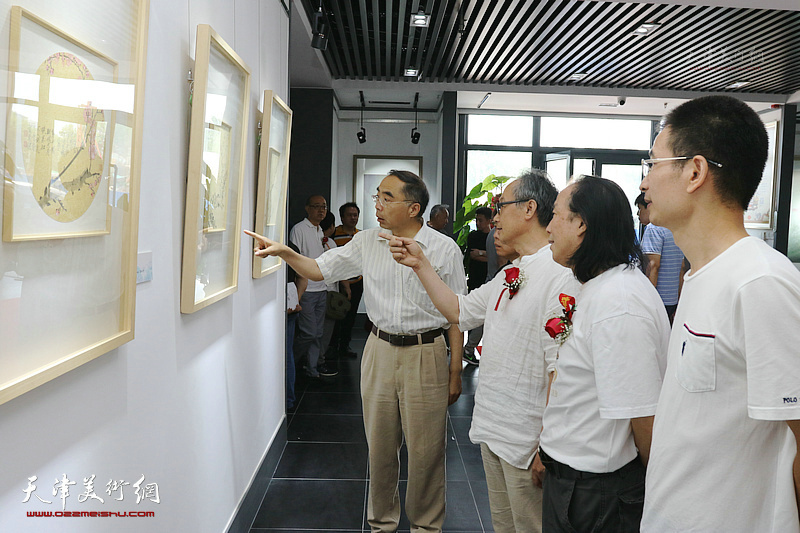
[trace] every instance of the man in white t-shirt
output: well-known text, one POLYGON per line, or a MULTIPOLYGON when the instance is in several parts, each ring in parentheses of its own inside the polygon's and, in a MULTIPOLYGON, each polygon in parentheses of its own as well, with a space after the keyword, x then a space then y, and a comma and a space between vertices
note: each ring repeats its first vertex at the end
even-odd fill
POLYGON ((644 161, 649 171, 641 185, 649 204, 652 223, 669 228, 692 266, 686 275, 669 346, 667 371, 656 415, 647 482, 642 532, 716 531, 800 533, 798 514, 800 486, 800 354, 800 275, 787 258, 758 239, 747 235, 742 216, 760 181, 767 157, 768 138, 762 121, 748 105, 729 96, 708 96, 686 102, 668 114, 651 151, 652 159, 644 161))
POLYGON ((558 196, 548 230, 554 261, 571 268, 582 287, 573 309, 567 303, 562 318, 569 327, 559 334, 558 327, 552 333, 563 342, 559 351, 543 421, 539 455, 545 467, 543 503, 544 532, 587 532, 638 533, 644 497, 644 475, 650 447, 650 434, 665 367, 669 328, 667 316, 656 289, 636 266, 642 259, 636 242, 630 207, 623 190, 612 181, 587 175, 568 185, 558 196))
POLYGON ((430 264, 417 243, 413 239, 394 238, 390 242, 396 261, 413 268, 434 303, 450 322, 464 331, 480 326, 484 328, 480 378, 476 392, 470 437, 472 442, 480 445, 487 482, 493 529, 496 533, 533 532, 542 531, 542 491, 534 482, 531 470, 539 442, 539 433, 547 394, 548 376, 554 366, 558 346, 545 331, 546 321, 559 313, 561 293, 574 295, 580 287, 571 272, 553 261, 545 228, 552 217, 552 207, 558 191, 542 170, 531 170, 506 187, 497 206, 496 234, 521 256, 493 279, 466 295, 457 295, 446 286, 430 264), (518 290, 510 286, 509 277, 523 280, 518 290))

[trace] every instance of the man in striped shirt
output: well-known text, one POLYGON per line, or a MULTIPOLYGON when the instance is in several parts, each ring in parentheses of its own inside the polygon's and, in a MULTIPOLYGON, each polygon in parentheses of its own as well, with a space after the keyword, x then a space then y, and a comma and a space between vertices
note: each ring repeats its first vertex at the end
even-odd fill
POLYGON ((675 244, 672 233, 669 229, 651 223, 647 227, 642 243, 642 250, 649 265, 649 272, 648 277, 656 288, 665 306, 667 314, 671 323, 677 308, 684 255, 680 249, 675 244))
POLYGON ((408 479, 405 510, 413 531, 440 532, 445 518, 445 455, 447 406, 457 400, 461 392, 461 353, 464 336, 438 311, 413 271, 395 262, 386 239, 377 235, 388 230, 394 235, 414 239, 420 246, 436 272, 455 294, 466 293, 466 281, 460 249, 454 241, 423 223, 422 215, 430 197, 423 181, 410 171, 393 171, 379 184, 374 200, 379 227, 358 232, 347 245, 332 250, 315 259, 302 256, 283 245, 247 231, 256 241, 256 256, 280 256, 300 274, 312 280, 336 281, 363 275, 365 306, 373 327, 364 350, 361 366, 361 390, 364 421, 369 451, 370 480, 368 498, 367 519, 373 532, 396 532, 400 517, 399 482, 399 452, 404 437, 408 452, 408 479), (453 355, 448 363, 444 335, 446 330, 453 355))

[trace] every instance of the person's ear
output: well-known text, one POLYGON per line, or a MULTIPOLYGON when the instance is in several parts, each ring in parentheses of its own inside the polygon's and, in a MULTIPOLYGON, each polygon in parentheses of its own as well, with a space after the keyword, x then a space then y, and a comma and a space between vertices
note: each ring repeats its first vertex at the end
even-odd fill
POLYGON ((529 199, 526 203, 525 220, 529 220, 537 216, 538 203, 533 199, 529 199))
POLYGON ((685 165, 684 172, 681 177, 687 181, 686 191, 691 194, 699 189, 708 181, 710 181, 710 170, 708 162, 705 157, 697 155, 685 165))
POLYGON ((409 207, 408 213, 410 218, 415 218, 419 216, 420 214, 420 209, 421 207, 419 203, 412 203, 409 207))

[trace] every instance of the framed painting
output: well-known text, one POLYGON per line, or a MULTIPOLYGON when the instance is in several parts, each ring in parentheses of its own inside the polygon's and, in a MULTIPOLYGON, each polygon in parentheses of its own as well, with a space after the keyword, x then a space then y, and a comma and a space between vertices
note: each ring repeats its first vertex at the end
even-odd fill
MULTIPOLYGON (((378 186, 391 170, 404 170, 413 172, 422 178, 422 156, 377 156, 353 155, 353 180, 354 201, 364 209, 372 206, 372 195, 376 194, 378 186)), ((364 230, 379 226, 376 218, 363 216, 359 220, 360 229, 364 230)))
POLYGON ((139 188, 149 5, 148 0, 115 0, 105 3, 102 15, 87 10, 76 18, 74 3, 39 2, 36 14, 20 6, 10 7, 9 56, 8 68, 0 67, 0 76, 7 76, 10 92, 2 114, 6 127, 0 131, 0 148, 5 147, 1 174, 3 238, 0 243, 0 344, 0 403, 7 402, 134 339, 139 188))
MULTIPOLYGON (((292 111, 273 91, 265 90, 264 95, 261 144, 260 148, 255 223, 254 231, 272 240, 284 243, 286 202, 287 194, 289 162, 289 152, 291 136, 292 111)), ((261 258, 253 256, 253 278, 259 278, 277 270, 281 263, 280 258, 274 257, 261 258)))
POLYGON ((8 170, 9 178, 4 189, 3 240, 9 242, 98 235, 110 233, 111 209, 109 202, 111 164, 117 97, 121 88, 118 84, 118 62, 21 7, 14 6, 11 15, 9 71, 10 95, 7 116, 6 144, 7 152, 15 164, 8 170))
POLYGON ((236 291, 238 283, 238 266, 241 226, 242 189, 249 118, 250 70, 241 58, 209 25, 202 24, 197 27, 197 38, 190 129, 181 291, 181 313, 192 313, 226 297, 236 291))
POLYGON ((761 181, 744 214, 745 227, 752 229, 773 229, 775 186, 777 138, 778 122, 771 122, 764 125, 768 135, 768 150, 767 159, 761 181))

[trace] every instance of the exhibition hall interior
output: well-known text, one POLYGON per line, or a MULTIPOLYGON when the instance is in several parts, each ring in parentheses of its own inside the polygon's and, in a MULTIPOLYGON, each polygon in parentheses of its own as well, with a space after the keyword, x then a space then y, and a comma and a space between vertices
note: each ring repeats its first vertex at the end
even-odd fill
MULTIPOLYGON (((474 228, 456 216, 464 200, 491 176, 514 177, 531 168, 544 169, 560 191, 574 174, 598 175, 618 183, 630 202, 634 225, 645 160, 665 114, 687 100, 709 94, 727 94, 745 101, 765 124, 770 150, 761 183, 744 216, 746 231, 800 264, 800 7, 795 0, 681 0, 667 2, 571 0, 0 0, 0 54, 2 203, 0 209, 0 532, 164 532, 371 531, 367 523, 368 453, 361 396, 361 360, 371 329, 364 302, 354 310, 350 344, 328 351, 320 376, 297 363, 293 403, 287 402, 287 312, 293 303, 285 260, 256 256, 250 231, 283 243, 321 197, 340 226, 340 205, 356 202, 359 231, 379 227, 373 194, 390 170, 408 170, 420 176, 431 196, 423 220, 437 203, 448 206, 450 217, 442 232, 453 238, 474 228)), ((481 448, 468 437, 481 367, 463 362, 461 396, 446 411, 446 532, 493 532, 481 448)), ((407 447, 401 446, 399 493, 403 504, 408 480, 407 447)), ((410 521, 402 512, 397 531, 410 531, 410 521)))

